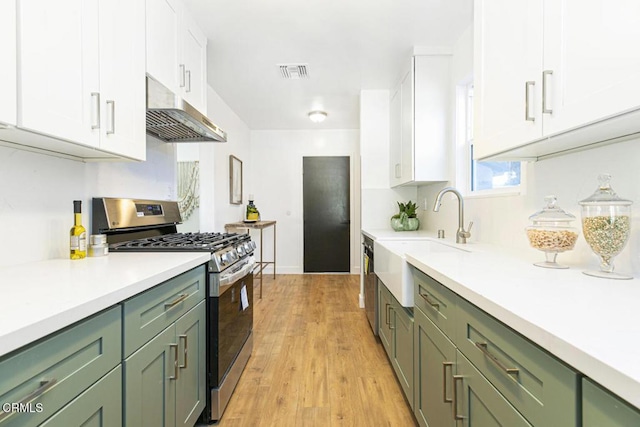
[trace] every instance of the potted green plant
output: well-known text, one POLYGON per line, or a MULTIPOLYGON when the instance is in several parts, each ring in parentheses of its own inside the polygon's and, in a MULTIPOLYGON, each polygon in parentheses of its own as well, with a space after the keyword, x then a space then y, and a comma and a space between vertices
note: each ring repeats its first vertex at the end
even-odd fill
POLYGON ((416 215, 417 205, 409 200, 406 204, 404 203, 397 202, 399 210, 399 212, 391 217, 391 227, 396 231, 413 231, 419 229, 419 220, 416 215))

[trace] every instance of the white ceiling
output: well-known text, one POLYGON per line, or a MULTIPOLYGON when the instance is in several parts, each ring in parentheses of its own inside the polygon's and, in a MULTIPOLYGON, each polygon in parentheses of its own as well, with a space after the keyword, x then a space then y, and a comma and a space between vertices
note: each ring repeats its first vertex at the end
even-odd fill
POLYGON ((251 129, 359 129, 359 92, 364 89, 390 89, 399 77, 403 62, 408 60, 415 47, 428 49, 451 47, 462 33, 472 22, 472 0, 186 0, 186 5, 208 38, 208 83, 251 129), (284 63, 308 63, 309 79, 286 80, 281 77, 277 64, 284 63), (329 113, 324 123, 316 124, 308 120, 307 113, 318 108, 329 113))

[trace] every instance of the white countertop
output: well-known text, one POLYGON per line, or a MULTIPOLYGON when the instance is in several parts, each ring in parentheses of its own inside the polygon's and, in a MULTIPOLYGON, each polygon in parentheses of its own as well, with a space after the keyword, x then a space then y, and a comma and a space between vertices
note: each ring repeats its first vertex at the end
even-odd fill
POLYGON ((209 253, 111 253, 107 256, 77 260, 57 259, 9 267, 0 269, 0 291, 2 306, 0 313, 0 356, 19 348, 98 312, 206 262, 211 258, 209 253))
MULTIPOLYGON (((544 253, 535 250, 513 251, 489 245, 472 243, 462 246, 471 252, 411 252, 406 254, 407 261, 442 284, 523 335, 580 372, 594 380, 640 409, 640 277, 629 280, 616 280, 595 278, 583 274, 584 265, 570 265, 570 269, 556 270, 537 267, 532 263, 544 260, 544 253)), ((382 239, 391 232, 379 234, 382 239)), ((377 238, 376 231, 368 231, 377 238)), ((457 246, 447 239, 447 244, 457 246)))
POLYGON ((426 239, 430 237, 435 237, 435 233, 433 233, 421 230, 411 231, 403 231, 397 232, 390 228, 388 229, 362 229, 361 232, 374 240, 421 240, 426 239))

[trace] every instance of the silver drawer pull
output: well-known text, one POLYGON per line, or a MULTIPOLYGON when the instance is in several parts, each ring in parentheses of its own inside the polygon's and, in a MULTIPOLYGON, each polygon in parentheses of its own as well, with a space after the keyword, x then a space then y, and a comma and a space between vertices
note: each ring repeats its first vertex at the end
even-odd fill
POLYGON ((453 364, 452 362, 448 362, 444 361, 446 362, 442 362, 443 368, 443 402, 445 403, 449 403, 453 402, 452 398, 447 397, 446 385, 447 381, 447 368, 449 367, 453 368, 453 364))
POLYGON ((179 75, 180 79, 179 86, 181 87, 185 87, 185 73, 186 69, 184 64, 180 64, 179 67, 179 75))
POLYGON ((179 335, 179 340, 184 340, 183 352, 184 364, 180 365, 179 364, 179 368, 187 368, 188 366, 188 339, 187 335, 179 335))
POLYGON ((183 301, 190 296, 188 295, 190 294, 182 294, 179 296, 173 301, 172 302, 164 303, 164 305, 165 309, 170 308, 171 308, 176 305, 183 301))
POLYGON ((171 380, 177 380, 178 378, 178 366, 179 368, 178 359, 178 344, 172 343, 169 344, 170 349, 173 348, 174 350, 174 359, 173 363, 174 367, 174 374, 175 375, 167 377, 171 380))
POLYGON ((100 94, 97 92, 92 92, 91 95, 93 102, 92 109, 91 107, 92 123, 91 128, 95 130, 100 128, 100 94))
POLYGON ((106 102, 108 109, 108 113, 107 122, 108 124, 106 134, 114 134, 115 132, 115 101, 111 100, 106 101, 106 102))
MULTIPOLYGON (((22 406, 29 403, 41 395, 46 391, 57 383, 57 379, 54 378, 49 380, 41 380, 38 388, 26 396, 19 400, 18 405, 22 406)), ((0 411, 0 421, 12 414, 12 412, 8 412, 0 411)))
POLYGON ((430 295, 420 293, 420 296, 431 306, 439 310, 439 304, 431 300, 432 299, 428 296, 430 295))
POLYGON ((493 363, 506 373, 515 377, 519 376, 519 368, 509 368, 504 365, 496 356, 489 352, 487 343, 475 342, 476 347, 480 349, 493 363))
POLYGON ((461 375, 454 375, 452 376, 453 380, 453 414, 454 420, 464 420, 465 416, 458 414, 458 401, 457 397, 458 393, 458 381, 462 381, 464 377, 461 375))
POLYGON ((553 112, 552 108, 547 108, 547 77, 553 75, 553 71, 551 70, 545 70, 544 72, 543 70, 542 81, 542 108, 543 106, 542 112, 545 114, 552 114, 553 112))
POLYGON ((530 113, 530 87, 536 86, 535 85, 535 81, 529 81, 525 82, 525 120, 528 121, 535 121, 535 117, 531 116, 530 113))

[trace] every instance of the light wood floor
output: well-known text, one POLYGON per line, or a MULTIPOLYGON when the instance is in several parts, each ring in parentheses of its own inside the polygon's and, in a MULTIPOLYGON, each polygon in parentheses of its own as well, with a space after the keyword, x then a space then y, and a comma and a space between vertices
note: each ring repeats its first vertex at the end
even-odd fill
POLYGON ((254 320, 254 347, 252 355, 230 402, 218 425, 223 427, 242 426, 384 426, 403 427, 416 425, 410 409, 403 395, 381 343, 373 336, 364 311, 358 306, 359 275, 281 275, 274 279, 265 277, 263 299, 259 301, 257 285, 255 291, 254 320))

